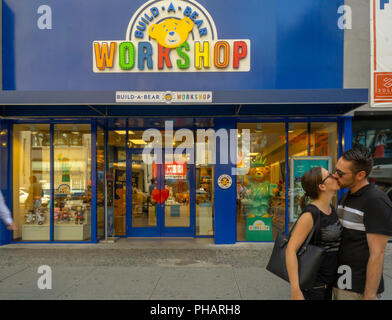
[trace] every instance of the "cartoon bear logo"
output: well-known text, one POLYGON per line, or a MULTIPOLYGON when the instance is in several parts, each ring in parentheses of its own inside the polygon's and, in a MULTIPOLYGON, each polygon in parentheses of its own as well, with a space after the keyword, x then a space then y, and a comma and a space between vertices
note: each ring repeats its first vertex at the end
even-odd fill
POLYGON ((163 21, 158 24, 151 25, 149 29, 149 36, 153 39, 157 40, 160 45, 167 48, 175 48, 181 45, 187 40, 189 32, 193 29, 194 23, 190 18, 186 17, 181 20, 170 18, 163 21))

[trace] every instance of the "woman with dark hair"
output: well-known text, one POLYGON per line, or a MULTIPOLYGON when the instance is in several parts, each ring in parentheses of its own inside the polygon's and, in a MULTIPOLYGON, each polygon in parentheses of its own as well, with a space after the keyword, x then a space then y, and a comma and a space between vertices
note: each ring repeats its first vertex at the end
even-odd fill
POLYGON ((337 255, 340 243, 342 229, 335 209, 331 203, 334 196, 339 189, 339 185, 333 175, 323 168, 319 167, 315 167, 305 173, 301 179, 301 183, 305 193, 301 200, 301 204, 302 212, 292 233, 286 249, 286 265, 290 281, 291 289, 291 299, 296 300, 332 300, 332 287, 335 279, 337 266, 337 255), (297 253, 300 248, 310 233, 315 224, 317 227, 310 243, 325 248, 324 256, 314 284, 311 289, 302 290, 299 286, 298 265, 297 253), (306 196, 312 200, 311 204, 306 205, 306 196))

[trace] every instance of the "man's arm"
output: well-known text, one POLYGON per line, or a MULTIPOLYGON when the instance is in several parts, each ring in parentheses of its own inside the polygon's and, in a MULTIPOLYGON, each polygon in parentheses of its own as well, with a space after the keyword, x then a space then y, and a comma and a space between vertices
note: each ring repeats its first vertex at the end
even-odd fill
POLYGON ((367 233, 367 241, 368 243, 370 256, 368 261, 366 275, 366 281, 364 293, 364 300, 372 300, 376 299, 376 296, 380 283, 383 269, 384 255, 385 250, 389 237, 390 236, 379 234, 367 233))

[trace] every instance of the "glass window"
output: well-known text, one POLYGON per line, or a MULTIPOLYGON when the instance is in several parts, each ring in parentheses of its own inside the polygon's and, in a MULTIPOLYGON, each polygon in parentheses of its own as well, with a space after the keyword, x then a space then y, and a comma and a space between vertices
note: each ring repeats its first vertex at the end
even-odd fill
POLYGON ((213 208, 214 200, 214 167, 211 165, 198 165, 197 163, 196 168, 196 235, 201 236, 210 236, 214 235, 214 206, 213 208))
POLYGON ((157 184, 157 172, 155 163, 151 164, 144 163, 141 153, 132 153, 132 227, 156 227, 157 223, 157 204, 152 197, 152 193, 157 184))
MULTIPOLYGON (((332 172, 336 164, 338 156, 338 138, 337 123, 311 123, 311 156, 330 156, 332 159, 331 166, 332 164, 331 170, 332 172)), ((333 199, 333 203, 336 208, 337 205, 337 193, 333 199)))
POLYGON ((105 211, 105 193, 104 195, 105 189, 105 157, 104 134, 104 130, 99 125, 97 128, 97 143, 96 141, 97 147, 97 233, 98 239, 104 237, 105 231, 104 221, 105 211))
POLYGON ((13 234, 14 240, 31 241, 50 241, 50 128, 49 124, 17 124, 13 126, 13 214, 17 229, 13 234))
POLYGON ((55 224, 54 229, 54 240, 62 241, 75 240, 75 241, 88 240, 91 238, 91 124, 54 124, 54 131, 54 220, 55 224))
POLYGON ((289 145, 289 157, 296 156, 308 156, 308 123, 288 123, 289 145))
POLYGON ((108 131, 108 173, 107 186, 108 230, 108 236, 114 235, 117 236, 126 236, 126 130, 116 130, 114 131, 108 131))
POLYGON ((196 235, 201 236, 214 236, 214 175, 213 154, 215 139, 209 139, 208 135, 206 130, 206 135, 203 142, 201 137, 197 137, 195 157, 196 175, 196 235))
POLYGON ((338 140, 337 123, 311 123, 311 135, 310 148, 311 156, 328 156, 332 157, 332 168, 334 168, 337 160, 338 150, 338 140))
POLYGON ((241 155, 243 130, 250 129, 250 166, 249 170, 246 174, 237 176, 237 241, 273 241, 278 233, 284 230, 285 224, 285 176, 286 142, 286 132, 284 123, 250 123, 248 124, 238 124, 238 148, 239 152, 238 159, 238 168, 245 168, 246 172, 245 159, 246 155, 241 155))
POLYGON ((387 120, 377 119, 372 120, 368 118, 366 120, 358 119, 354 119, 352 127, 353 129, 352 146, 360 144, 368 147, 373 156, 374 162, 374 166, 369 178, 371 182, 376 184, 380 189, 387 193, 392 201, 392 123, 391 119, 387 120))
MULTIPOLYGON (((309 142, 308 127, 308 123, 299 122, 297 123, 288 123, 289 147, 289 176, 290 178, 291 166, 291 158, 295 156, 309 156, 309 152, 308 148, 309 142)), ((300 205, 300 200, 304 192, 301 188, 295 188, 294 197, 294 205, 293 205, 295 213, 294 216, 298 216, 301 212, 300 205)), ((292 189, 290 191, 290 183, 289 186, 289 204, 291 200, 292 189)), ((288 223, 290 229, 293 223, 292 221, 288 223)))

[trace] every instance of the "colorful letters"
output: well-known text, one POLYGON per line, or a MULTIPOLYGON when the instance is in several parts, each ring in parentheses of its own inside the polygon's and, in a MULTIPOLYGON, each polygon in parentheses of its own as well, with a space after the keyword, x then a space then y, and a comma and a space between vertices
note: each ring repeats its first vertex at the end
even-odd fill
POLYGON ((133 71, 131 72, 146 71, 163 72, 167 71, 178 72, 187 70, 192 72, 203 71, 249 71, 250 67, 249 46, 251 41, 247 40, 218 40, 214 41, 196 41, 186 42, 174 49, 166 48, 156 42, 144 41, 96 41, 93 43, 94 65, 97 72, 120 72, 133 71))

